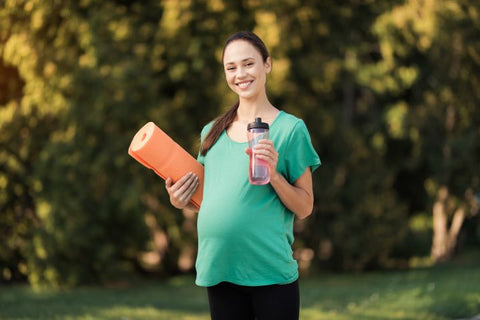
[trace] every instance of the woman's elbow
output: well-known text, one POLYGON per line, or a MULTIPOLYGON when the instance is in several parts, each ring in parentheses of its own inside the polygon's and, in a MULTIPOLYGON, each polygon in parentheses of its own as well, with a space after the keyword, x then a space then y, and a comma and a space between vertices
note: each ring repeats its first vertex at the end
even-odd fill
POLYGON ((301 220, 305 219, 306 218, 312 214, 313 210, 313 201, 312 201, 308 203, 302 208, 302 209, 297 212, 297 217, 301 220))

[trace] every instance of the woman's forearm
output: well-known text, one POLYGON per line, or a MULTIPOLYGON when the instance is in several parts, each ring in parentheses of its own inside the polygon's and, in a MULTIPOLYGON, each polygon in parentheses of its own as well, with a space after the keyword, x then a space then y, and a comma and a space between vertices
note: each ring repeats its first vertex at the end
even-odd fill
POLYGON ((276 192, 283 204, 297 216, 298 218, 303 219, 310 215, 313 209, 313 194, 310 169, 308 168, 306 172, 292 185, 279 173, 273 174, 271 177, 270 183, 276 192))

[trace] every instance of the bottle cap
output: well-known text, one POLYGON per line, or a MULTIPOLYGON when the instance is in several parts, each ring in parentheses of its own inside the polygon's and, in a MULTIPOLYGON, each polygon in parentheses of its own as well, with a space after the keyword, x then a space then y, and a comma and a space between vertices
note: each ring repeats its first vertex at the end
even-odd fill
POLYGON ((254 122, 249 123, 247 126, 247 130, 256 129, 260 128, 261 129, 269 129, 269 127, 268 123, 262 122, 262 119, 259 117, 257 117, 254 122))

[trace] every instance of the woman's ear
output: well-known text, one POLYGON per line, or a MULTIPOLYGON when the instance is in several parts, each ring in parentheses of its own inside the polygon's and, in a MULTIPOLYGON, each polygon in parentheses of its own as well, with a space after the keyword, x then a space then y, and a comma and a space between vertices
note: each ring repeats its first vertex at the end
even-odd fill
POLYGON ((266 69, 267 74, 271 72, 272 68, 272 61, 270 55, 266 60, 264 64, 266 69))

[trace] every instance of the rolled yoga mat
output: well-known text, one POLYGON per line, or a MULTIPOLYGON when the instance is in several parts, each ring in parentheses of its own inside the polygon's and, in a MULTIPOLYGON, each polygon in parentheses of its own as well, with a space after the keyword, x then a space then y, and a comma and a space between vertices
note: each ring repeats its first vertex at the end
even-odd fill
POLYGON ((148 122, 135 135, 129 147, 128 153, 139 162, 146 167, 152 170, 163 179, 172 178, 173 182, 177 181, 187 173, 192 172, 196 174, 199 178, 199 186, 192 197, 191 202, 195 207, 199 208, 201 204, 203 196, 203 188, 204 168, 200 163, 178 144, 163 131, 152 122, 148 122))

